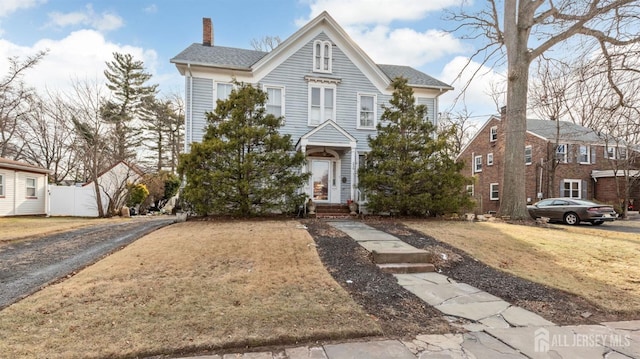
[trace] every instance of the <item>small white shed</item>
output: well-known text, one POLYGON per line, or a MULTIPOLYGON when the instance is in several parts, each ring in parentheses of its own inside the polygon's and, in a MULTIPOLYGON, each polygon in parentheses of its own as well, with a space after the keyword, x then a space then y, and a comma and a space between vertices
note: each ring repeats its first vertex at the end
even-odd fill
POLYGON ((48 179, 49 170, 23 162, 11 160, 0 157, 0 216, 35 215, 47 215, 48 197, 46 192, 48 179))

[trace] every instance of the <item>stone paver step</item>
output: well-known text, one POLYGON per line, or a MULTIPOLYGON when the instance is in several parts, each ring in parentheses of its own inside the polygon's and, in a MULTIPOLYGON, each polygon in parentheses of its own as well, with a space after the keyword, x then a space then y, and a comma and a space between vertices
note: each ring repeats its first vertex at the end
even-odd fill
POLYGON ((424 250, 412 248, 381 248, 379 249, 374 249, 371 253, 373 262, 377 264, 398 263, 431 263, 431 255, 424 250))
POLYGON ((383 272, 395 274, 420 273, 431 272, 435 272, 435 265, 428 263, 388 263, 384 264, 376 264, 383 272))

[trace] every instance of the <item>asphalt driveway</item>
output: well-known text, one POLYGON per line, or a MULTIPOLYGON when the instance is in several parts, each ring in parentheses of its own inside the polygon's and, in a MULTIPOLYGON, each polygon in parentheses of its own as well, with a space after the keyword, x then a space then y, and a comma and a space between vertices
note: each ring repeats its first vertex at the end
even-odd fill
POLYGON ((96 262, 105 256, 122 248, 152 231, 176 222, 176 217, 135 218, 130 222, 92 226, 37 238, 32 240, 25 240, 0 247, 0 310, 5 307, 35 292, 45 286, 96 262))

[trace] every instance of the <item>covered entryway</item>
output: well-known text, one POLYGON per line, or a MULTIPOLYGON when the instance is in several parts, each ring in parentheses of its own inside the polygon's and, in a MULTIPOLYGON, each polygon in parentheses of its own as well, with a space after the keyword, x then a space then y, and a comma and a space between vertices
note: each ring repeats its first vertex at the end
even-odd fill
POLYGON ((308 198, 318 203, 335 204, 341 203, 346 204, 347 200, 354 198, 355 175, 355 165, 357 160, 356 149, 356 140, 348 133, 334 122, 328 120, 301 137, 296 147, 307 155, 307 163, 304 171, 311 173, 309 181, 302 190, 307 194, 308 198))

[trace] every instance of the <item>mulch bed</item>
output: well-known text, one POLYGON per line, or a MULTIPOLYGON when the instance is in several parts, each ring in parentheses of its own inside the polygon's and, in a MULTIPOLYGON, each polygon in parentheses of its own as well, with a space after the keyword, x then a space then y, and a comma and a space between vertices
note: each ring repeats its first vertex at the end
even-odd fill
MULTIPOLYGON (((451 326, 438 310, 430 306, 400 286, 392 275, 381 272, 369 259, 368 252, 343 233, 334 229, 320 220, 305 220, 306 224, 317 245, 318 252, 323 263, 331 274, 370 315, 378 320, 386 336, 395 337, 410 337, 418 334, 455 332, 461 330, 456 326, 451 326)), ((632 320, 640 317, 639 313, 624 313, 608 311, 597 306, 582 297, 521 278, 488 266, 472 257, 463 251, 422 233, 415 231, 392 219, 374 219, 365 220, 368 225, 396 236, 414 247, 424 249, 433 253, 433 261, 438 271, 458 281, 466 283, 503 299, 513 304, 536 313, 559 325, 593 324, 608 321, 632 320)))

